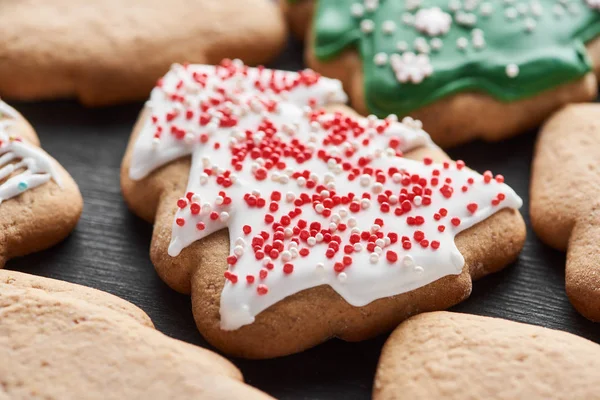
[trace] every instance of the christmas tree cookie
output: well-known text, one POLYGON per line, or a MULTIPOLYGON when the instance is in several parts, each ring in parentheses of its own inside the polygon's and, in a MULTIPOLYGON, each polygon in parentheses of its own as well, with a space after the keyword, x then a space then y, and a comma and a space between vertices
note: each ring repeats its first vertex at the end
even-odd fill
POLYGON ((389 114, 410 115, 421 120, 435 142, 443 146, 450 146, 474 139, 499 140, 536 126, 555 110, 567 103, 593 100, 597 94, 597 77, 600 72, 600 4, 594 0, 508 0, 500 1, 478 0, 412 0, 402 1, 380 0, 299 0, 282 3, 286 9, 293 30, 307 36, 306 61, 309 66, 322 73, 342 80, 355 109, 364 114, 373 114, 383 117, 389 114))
POLYGON ((39 139, 31 126, 17 111, 0 100, 0 269, 9 259, 45 249, 63 240, 74 228, 82 211, 83 201, 77 185, 60 164, 39 147, 39 139))
POLYGON ((340 81, 324 78, 312 71, 290 72, 246 67, 239 61, 225 61, 220 65, 174 65, 154 89, 133 132, 122 166, 121 180, 124 197, 133 211, 155 225, 150 254, 159 275, 175 290, 191 294, 194 317, 201 333, 215 346, 232 355, 255 358, 274 357, 301 351, 335 336, 351 341, 362 340, 391 329, 413 313, 447 308, 470 296, 471 281, 503 268, 517 257, 525 238, 524 223, 518 211, 522 201, 500 175, 474 173, 461 161, 451 161, 431 140, 418 121, 409 119, 361 117, 342 104, 347 100, 340 81))
POLYGON ((579 312, 591 320, 600 322, 600 271, 598 260, 600 237, 600 173, 598 169, 598 161, 600 157, 600 105, 596 104, 570 105, 563 109, 550 118, 540 132, 536 146, 532 170, 530 215, 533 227, 538 236, 547 244, 557 249, 567 251, 566 272, 566 292, 571 302, 579 312))

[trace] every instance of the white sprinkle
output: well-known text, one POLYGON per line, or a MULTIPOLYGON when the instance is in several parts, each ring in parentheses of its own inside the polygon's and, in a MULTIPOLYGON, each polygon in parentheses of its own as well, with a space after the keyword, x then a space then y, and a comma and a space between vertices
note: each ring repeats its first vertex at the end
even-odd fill
POLYGON ((208 174, 204 173, 201 173, 199 178, 201 185, 203 185, 207 183, 208 179, 208 174))
POLYGON ((514 20, 518 15, 518 13, 516 9, 512 7, 505 9, 505 11, 504 13, 506 18, 510 20, 514 20))
POLYGON ((491 3, 482 3, 480 7, 480 11, 481 15, 485 17, 490 16, 493 12, 493 7, 491 3))
POLYGON ((433 38, 430 42, 430 45, 432 49, 436 51, 441 49, 443 46, 443 42, 441 39, 437 38, 433 38))
POLYGON ((413 257, 409 255, 405 255, 403 258, 402 262, 403 266, 408 267, 410 267, 414 265, 414 261, 413 257))
POLYGON ((408 48, 408 43, 405 41, 398 41, 396 44, 396 49, 402 52, 406 51, 408 48))
POLYGON ((374 28, 374 23, 373 21, 368 19, 363 19, 360 24, 360 28, 363 33, 368 34, 372 32, 374 28))
POLYGON ((362 4, 358 3, 355 3, 351 5, 351 13, 353 16, 358 18, 363 16, 364 12, 364 8, 362 4))
POLYGON ((383 66, 387 64, 388 60, 388 56, 386 53, 382 52, 378 53, 374 56, 374 61, 375 65, 379 66, 383 66))
POLYGON ((230 216, 229 213, 224 211, 225 212, 221 212, 219 216, 220 221, 225 222, 229 219, 230 216))
POLYGON ((450 0, 448 6, 451 11, 455 12, 461 9, 462 7, 460 0, 450 0))
POLYGON ((361 186, 365 187, 369 185, 371 180, 371 178, 368 174, 364 174, 360 176, 360 182, 361 186))
POLYGON ((353 247, 355 252, 359 252, 363 250, 363 245, 360 243, 355 243, 353 247))
POLYGON ((243 247, 241 246, 235 246, 233 251, 235 255, 239 257, 239 256, 243 255, 244 251, 243 247))
POLYGON ((368 209, 370 207, 371 203, 371 201, 370 200, 365 198, 361 200, 361 208, 364 209, 368 209))
POLYGON ((508 77, 513 78, 517 77, 519 74, 519 66, 516 64, 508 64, 506 67, 506 73, 508 77))
POLYGON ((387 20, 383 22, 382 29, 384 33, 389 35, 393 33, 396 29, 396 24, 394 21, 390 20, 387 20))
POLYGON ((525 21, 525 28, 526 32, 530 33, 534 31, 537 25, 537 23, 534 19, 530 18, 527 18, 525 21))
POLYGON ((465 50, 468 46, 469 43, 467 38, 463 37, 461 37, 457 39, 456 44, 459 50, 465 50))
POLYGON ((371 253, 369 257, 369 259, 372 264, 376 264, 379 260, 379 255, 376 253, 371 253))

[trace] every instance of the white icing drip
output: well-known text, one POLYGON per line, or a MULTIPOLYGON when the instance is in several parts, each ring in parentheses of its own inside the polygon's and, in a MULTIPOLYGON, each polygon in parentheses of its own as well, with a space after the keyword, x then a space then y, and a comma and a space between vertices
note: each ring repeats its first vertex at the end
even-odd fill
POLYGON ((51 158, 39 148, 10 136, 8 132, 18 115, 17 111, 0 100, 0 180, 6 179, 0 186, 0 204, 4 201, 20 194, 24 191, 37 187, 47 182, 52 178, 61 187, 60 177, 56 172, 51 158))
MULTIPOLYGON (((170 134, 161 136, 158 144, 153 147, 154 123, 147 120, 135 145, 130 174, 133 179, 140 179, 155 169, 182 155, 193 154, 187 192, 195 193, 192 201, 202 206, 202 211, 194 215, 186 200, 176 214, 169 254, 175 257, 189 244, 225 227, 229 227, 231 252, 238 260, 228 271, 238 277, 237 283, 226 282, 220 301, 221 329, 232 330, 253 322, 257 314, 286 297, 305 289, 327 284, 353 306, 363 306, 375 300, 413 290, 446 276, 461 273, 465 261, 454 244, 454 236, 503 208, 520 208, 522 201, 511 188, 488 177, 484 184, 484 177, 466 168, 458 168, 452 161, 446 167, 397 157, 390 144, 391 139, 400 139, 398 149, 405 151, 433 144, 417 122, 408 119, 404 125, 388 118, 389 126, 379 135, 375 128, 382 120, 359 118, 355 120, 368 131, 356 140, 349 139, 337 145, 321 145, 327 132, 322 126, 336 117, 327 113, 311 123, 302 107, 312 97, 316 97, 321 105, 346 100, 339 82, 322 78, 316 85, 291 89, 285 101, 280 101, 277 113, 265 113, 261 107, 244 107, 245 101, 255 96, 265 96, 250 85, 249 79, 225 81, 225 85, 241 85, 245 91, 237 94, 241 108, 236 109, 241 120, 234 128, 221 128, 204 143, 191 144, 170 134), (386 183, 375 183, 373 176, 362 175, 351 181, 336 161, 325 161, 315 156, 300 164, 293 157, 285 157, 285 170, 271 169, 265 180, 256 180, 253 170, 260 167, 260 160, 246 157, 241 171, 236 171, 233 185, 225 189, 204 173, 206 168, 218 173, 231 168, 232 156, 228 140, 234 146, 247 139, 243 132, 248 129, 254 132, 265 116, 273 123, 282 141, 289 143, 295 138, 306 145, 326 149, 330 155, 341 154, 342 161, 370 157, 369 167, 387 172, 390 167, 426 178, 429 183, 435 169, 439 170, 439 185, 425 186, 431 189, 431 205, 427 206, 421 196, 412 200, 412 209, 399 217, 392 211, 400 206, 397 195, 402 187, 412 189, 401 182, 402 172, 387 177, 386 183), (302 193, 316 193, 306 187, 307 179, 290 177, 291 172, 309 170, 311 179, 328 186, 327 192, 320 192, 324 200, 332 190, 339 195, 370 193, 372 200, 360 200, 360 212, 351 212, 349 204, 331 207, 332 214, 326 218, 322 213, 323 205, 304 204, 301 212, 284 231, 283 247, 271 270, 263 268, 269 261, 269 254, 261 261, 256 260, 251 241, 263 230, 269 233, 268 244, 273 240, 273 228, 263 220, 268 212, 277 221, 295 207, 292 201, 302 193), (325 256, 326 246, 320 233, 297 245, 290 240, 294 234, 292 229, 299 219, 320 223, 323 228, 329 228, 341 238, 340 251, 331 259, 325 256), (376 246, 371 252, 364 240, 354 243, 352 254, 345 254, 343 248, 349 244, 353 230, 385 233, 375 242, 376 246), (253 193, 267 200, 265 208, 250 208, 243 200, 244 194, 253 193), (380 210, 377 194, 389 189, 395 198, 390 197, 391 209, 387 214, 380 210), (395 244, 386 235, 391 232, 410 237, 411 250, 404 250, 400 237, 395 244), (352 257, 352 264, 342 271, 334 271, 334 264, 346 255, 352 257), (277 211, 269 211, 270 196, 275 190, 282 194, 277 211), (451 179, 454 192, 448 200, 440 190, 447 178, 451 179), (426 223, 420 226, 407 225, 407 217, 423 217, 426 223), (429 242, 426 249, 416 242, 417 231, 421 231, 429 242), (392 264, 385 258, 391 249, 400 258, 392 264), (448 214, 435 223, 434 216, 443 206, 448 214), (506 197, 498 205, 491 205, 499 192, 506 197), (293 273, 285 274, 284 263, 293 263, 293 273), (228 206, 220 191, 225 191, 232 202, 228 206), (468 211, 466 204, 478 204, 476 211, 468 211), (259 284, 269 289, 267 293, 258 294, 259 284), (461 218, 459 227, 451 223, 451 218, 461 218), (373 225, 377 218, 383 219, 383 227, 373 225), (349 148, 354 152, 349 158, 342 155, 349 148), (252 233, 244 234, 245 225, 252 227, 252 233), (439 248, 432 250, 433 241, 440 242, 439 248), (311 252, 305 256, 299 255, 305 248, 311 252), (266 277, 260 278, 260 269, 266 270, 266 277), (344 231, 338 230, 339 224, 347 224, 344 231), (438 225, 445 225, 445 232, 438 231, 438 225), (367 137, 370 141, 366 146, 360 141, 367 137), (253 282, 246 282, 246 276, 253 276, 253 282), (467 192, 456 189, 468 185, 467 192), (197 229, 198 223, 203 224, 204 230, 197 229), (216 219, 209 218, 214 210, 216 219)), ((188 66, 188 72, 176 65, 164 78, 162 87, 153 90, 149 104, 153 115, 160 118, 173 110, 173 103, 164 92, 171 94, 184 74, 189 77, 195 70, 209 73, 207 89, 202 93, 192 84, 187 90, 186 99, 197 106, 198 98, 210 95, 212 86, 224 84, 214 73, 214 66, 188 66)), ((198 130, 198 125, 179 117, 175 122, 188 133, 198 130)), ((259 144, 264 135, 253 133, 252 139, 259 144)), ((256 77, 256 70, 250 68, 247 75, 256 77)))

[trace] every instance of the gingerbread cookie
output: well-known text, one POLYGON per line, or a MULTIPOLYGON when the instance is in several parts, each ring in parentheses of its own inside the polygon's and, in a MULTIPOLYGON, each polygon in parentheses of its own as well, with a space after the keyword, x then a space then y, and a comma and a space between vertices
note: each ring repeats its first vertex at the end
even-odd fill
POLYGON ((600 173, 597 165, 600 158, 600 104, 595 104, 569 106, 555 114, 544 126, 539 135, 534 157, 532 171, 530 215, 533 227, 538 236, 547 244, 559 250, 567 250, 566 277, 566 292, 571 302, 580 313, 594 321, 600 321, 600 275, 597 263, 598 239, 600 232, 600 173))
POLYGON ((598 371, 600 367, 600 345, 565 332, 494 318, 446 312, 433 312, 416 316, 402 323, 391 335, 383 348, 376 375, 373 392, 373 400, 407 399, 600 399, 595 383, 600 382, 598 371))
POLYGON ((340 81, 324 78, 311 71, 291 72, 246 67, 239 61, 227 61, 220 65, 175 65, 154 90, 134 130, 123 164, 121 179, 125 199, 136 214, 155 224, 150 255, 158 273, 173 289, 192 295, 194 316, 200 332, 215 346, 233 355, 255 358, 273 357, 300 351, 335 336, 354 342, 393 328, 403 319, 415 313, 446 308, 468 297, 473 279, 498 270, 515 259, 525 240, 524 222, 517 210, 522 204, 515 192, 489 171, 482 176, 466 168, 463 161, 453 162, 431 142, 418 121, 359 117, 342 104, 346 99, 340 81), (337 112, 318 109, 337 105, 337 112))
POLYGON ((85 105, 95 106, 145 99, 157 80, 173 62, 218 63, 224 57, 242 57, 250 63, 265 63, 275 57, 283 47, 287 38, 285 25, 281 11, 272 0, 129 0, 125 3, 121 0, 23 0, 1 2, 0 12, 0 96, 21 100, 32 100, 76 97, 85 105))
POLYGON ((19 113, 0 100, 0 269, 8 259, 45 249, 63 240, 74 228, 82 211, 83 201, 77 185, 60 164, 39 147, 39 141, 32 127, 19 113))
POLYGON ((600 8, 596 0, 547 0, 494 2, 485 0, 436 0, 432 1, 352 0, 329 1, 307 0, 281 0, 293 30, 307 36, 306 61, 309 66, 325 75, 342 80, 355 109, 364 114, 411 116, 421 120, 435 142, 444 147, 458 144, 477 138, 494 141, 506 138, 536 126, 564 104, 591 100, 596 97, 600 64, 600 8))
POLYGON ((230 362, 210 351, 172 339, 154 330, 149 317, 142 311, 124 300, 103 292, 77 285, 10 271, 0 271, 0 397, 13 399, 38 398, 76 399, 193 398, 228 399, 234 398, 265 399, 270 397, 242 383, 241 373, 230 362))

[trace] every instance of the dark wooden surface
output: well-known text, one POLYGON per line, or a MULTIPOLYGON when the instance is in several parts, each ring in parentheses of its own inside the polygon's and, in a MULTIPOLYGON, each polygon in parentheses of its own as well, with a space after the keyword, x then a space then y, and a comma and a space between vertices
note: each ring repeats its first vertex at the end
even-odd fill
MULTIPOLYGON (((208 346, 196 329, 192 316, 189 298, 170 290, 156 275, 148 256, 152 227, 129 212, 121 197, 119 183, 120 162, 132 128, 142 103, 99 109, 86 109, 73 102, 47 102, 36 104, 14 104, 36 128, 45 149, 57 159, 73 176, 78 183, 85 201, 84 212, 77 228, 65 242, 49 250, 9 262, 7 268, 81 284, 106 291, 133 302, 149 314, 158 329, 169 336, 202 346, 208 346)), ((490 169, 505 176, 507 181, 524 199, 523 214, 528 224, 528 239, 518 262, 499 273, 476 282, 470 299, 452 309, 457 311, 505 318, 568 331, 600 343, 600 324, 594 324, 579 315, 571 306, 564 292, 564 255, 545 246, 537 239, 529 227, 528 214, 528 191, 531 159, 535 138, 535 131, 499 144, 476 143, 450 151, 451 157, 463 159, 472 167, 480 171, 490 169)), ((303 353, 278 359, 262 361, 232 360, 242 371, 247 382, 281 399, 366 399, 370 397, 372 382, 379 354, 386 337, 382 337, 359 343, 349 343, 333 340, 303 353)), ((298 44, 292 43, 285 54, 272 66, 287 69, 300 69, 301 50, 298 44)))

